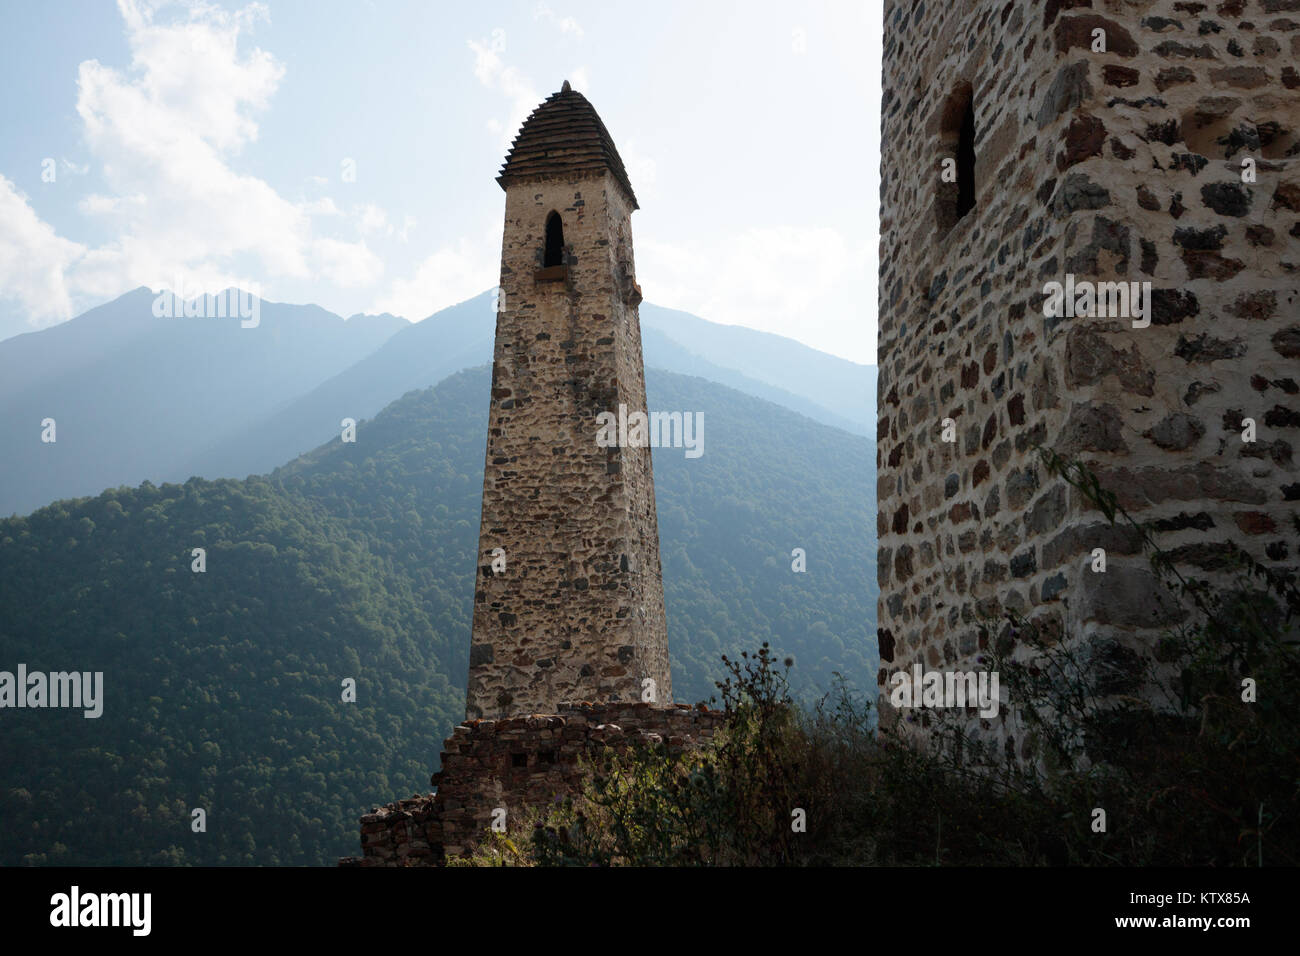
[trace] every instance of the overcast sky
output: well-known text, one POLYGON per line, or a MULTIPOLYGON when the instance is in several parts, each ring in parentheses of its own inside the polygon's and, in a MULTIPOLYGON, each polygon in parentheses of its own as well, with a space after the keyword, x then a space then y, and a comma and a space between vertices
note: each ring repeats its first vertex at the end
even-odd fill
POLYGON ((496 285, 505 197, 494 178, 522 119, 567 79, 594 104, 616 141, 642 208, 632 217, 638 278, 647 300, 716 321, 776 332, 857 362, 875 362, 880 0, 845 2, 465 3, 274 0, 258 4, 79 2, 3 5, 0 29, 0 338, 53 324, 141 285, 211 291, 256 283, 267 300, 315 303, 341 314, 390 311, 416 321, 496 285))

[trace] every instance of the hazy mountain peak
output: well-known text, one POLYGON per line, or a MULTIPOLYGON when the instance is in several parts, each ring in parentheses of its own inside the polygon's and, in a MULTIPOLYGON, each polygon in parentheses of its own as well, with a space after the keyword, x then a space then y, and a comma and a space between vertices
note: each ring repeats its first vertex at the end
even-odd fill
POLYGON ((396 322, 400 328, 410 324, 410 320, 387 312, 377 314, 371 313, 356 313, 346 318, 344 322, 362 321, 360 322, 371 321, 396 322))
MULTIPOLYGON (((265 472, 337 435, 342 418, 366 419, 411 390, 429 388, 462 369, 491 363, 495 328, 494 288, 413 323, 393 314, 357 314, 346 319, 319 306, 261 302, 255 328, 235 319, 154 316, 158 293, 142 286, 60 325, 0 342, 0 442, 12 452, 0 461, 0 514, 29 511, 58 497, 75 497, 126 483, 243 476, 265 472), (48 416, 58 421, 58 444, 41 444, 39 423, 48 416)), ((648 303, 641 305, 645 365, 699 377, 781 405, 824 424, 869 437, 874 431, 875 371, 779 336, 718 323, 648 303)))

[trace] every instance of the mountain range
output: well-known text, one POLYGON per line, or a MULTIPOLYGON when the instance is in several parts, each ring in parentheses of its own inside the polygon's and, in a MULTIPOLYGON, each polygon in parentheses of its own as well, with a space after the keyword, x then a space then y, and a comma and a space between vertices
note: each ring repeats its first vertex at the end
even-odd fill
MULTIPOLYGON (((142 287, 58 326, 0 341, 0 442, 8 452, 0 461, 0 514, 21 514, 57 499, 96 493, 106 487, 203 477, 241 477, 270 470, 340 433, 342 419, 371 417, 408 390, 430 387, 456 371, 491 362, 496 319, 491 291, 413 323, 391 315, 340 317, 316 307, 261 302, 259 324, 246 329, 235 319, 154 317, 155 293, 142 287), (44 421, 55 423, 54 442, 42 441, 44 421)), ((874 422, 875 368, 839 359, 780 336, 711 323, 689 314, 646 304, 641 308, 645 365, 707 378, 854 434, 871 436, 874 422)))

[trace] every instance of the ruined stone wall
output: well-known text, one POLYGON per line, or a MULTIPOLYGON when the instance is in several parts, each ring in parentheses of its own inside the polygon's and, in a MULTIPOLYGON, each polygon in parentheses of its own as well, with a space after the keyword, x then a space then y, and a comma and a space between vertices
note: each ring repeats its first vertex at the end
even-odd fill
POLYGON ((343 860, 344 866, 440 866, 446 857, 467 854, 490 827, 494 810, 505 809, 507 827, 513 815, 582 792, 581 761, 590 761, 609 749, 620 751, 633 747, 664 744, 678 752, 710 741, 724 720, 724 713, 699 706, 656 707, 646 703, 612 704, 563 704, 558 714, 522 716, 498 720, 469 720, 456 727, 444 745, 440 770, 433 778, 437 792, 394 802, 361 817, 362 856, 343 860))
POLYGON ((468 717, 554 712, 561 700, 641 701, 644 677, 654 680, 655 701, 672 703, 650 449, 601 447, 596 442, 599 413, 646 410, 629 204, 613 177, 605 173, 576 179, 515 183, 507 191, 501 275, 467 704, 468 717), (553 210, 563 218, 565 266, 542 270, 546 220, 553 210), (495 548, 504 548, 505 571, 492 569, 495 548))
MULTIPOLYGON (((1227 539, 1239 541, 1258 559, 1285 570, 1296 565, 1300 477, 1292 451, 1300 424, 1300 161, 1296 146, 1300 123, 1300 0, 1228 0, 1219 3, 1113 0, 967 0, 955 4, 886 0, 883 78, 878 459, 881 719, 891 720, 886 679, 919 661, 928 669, 979 670, 980 622, 1015 609, 1114 663, 1144 652, 1162 619, 1155 582, 1132 537, 1112 528, 1072 490, 1046 473, 1033 448, 1038 443, 1084 460, 1139 520, 1157 520, 1161 543, 1192 569, 1214 569, 1227 539), (1046 281, 1151 281, 1151 326, 1136 329, 1128 319, 1045 317, 1046 281), (969 84, 975 113, 975 208, 954 223, 951 185, 940 182, 940 160, 954 154, 954 122, 963 84, 969 84), (1107 572, 1092 573, 1088 557, 1096 546, 1108 550, 1107 572), (1257 442, 1242 442, 1242 417, 1258 423, 1257 442), (1242 183, 1242 158, 1256 160, 1257 181, 1242 183), (956 424, 956 442, 941 440, 945 417, 956 424), (1106 52, 1092 52, 1097 29, 1105 31, 1106 52)), ((1025 757, 1005 712, 984 728, 1025 757)))

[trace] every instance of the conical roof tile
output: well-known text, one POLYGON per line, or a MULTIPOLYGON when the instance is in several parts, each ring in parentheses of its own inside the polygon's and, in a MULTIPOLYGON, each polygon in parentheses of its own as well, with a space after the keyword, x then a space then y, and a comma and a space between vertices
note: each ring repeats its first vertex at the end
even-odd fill
POLYGON ((625 169, 611 136, 590 102, 565 81, 563 88, 549 97, 532 112, 515 138, 497 180, 504 190, 514 183, 534 181, 577 173, 609 171, 626 192, 633 209, 639 208, 625 169))

